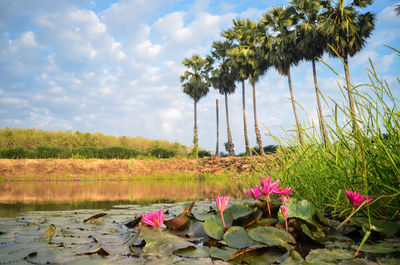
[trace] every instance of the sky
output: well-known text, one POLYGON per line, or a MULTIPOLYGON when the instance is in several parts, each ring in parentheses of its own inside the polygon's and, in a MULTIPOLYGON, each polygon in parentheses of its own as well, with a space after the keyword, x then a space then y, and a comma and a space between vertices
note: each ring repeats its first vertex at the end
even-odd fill
MULTIPOLYGON (((190 146, 193 138, 193 100, 184 93, 179 78, 185 70, 182 61, 194 54, 209 55, 211 43, 219 39, 222 32, 231 27, 233 19, 247 19, 259 20, 268 9, 280 5, 287 5, 289 1, 265 0, 226 0, 221 1, 201 0, 47 0, 0 0, 0 128, 9 127, 32 128, 52 130, 66 130, 145 138, 174 141, 190 146)), ((356 84, 368 81, 367 70, 371 58, 378 73, 386 79, 395 96, 400 96, 399 76, 400 60, 385 44, 400 49, 400 16, 396 16, 394 9, 400 1, 376 0, 367 10, 376 13, 376 26, 372 36, 363 50, 348 61, 352 82, 356 84)), ((280 137, 293 132, 295 122, 286 78, 278 74, 276 70, 270 69, 256 85, 257 105, 257 115, 264 145, 275 144, 273 138, 267 135, 267 128, 276 136, 280 137)), ((220 120, 220 150, 224 150, 223 143, 227 141, 224 97, 211 87, 209 94, 198 103, 199 146, 208 150, 216 150, 216 127, 215 100, 219 98, 220 120)), ((311 63, 303 62, 292 68, 292 79, 296 101, 302 106, 298 108, 301 123, 317 122, 316 104, 311 63)), ((233 141, 236 154, 244 151, 241 87, 238 83, 236 93, 229 96, 228 103, 233 141)), ((319 86, 328 103, 323 105, 324 114, 330 116, 330 98, 343 102, 335 74, 322 63, 317 63, 319 86)), ((256 145, 253 118, 251 86, 246 82, 246 101, 248 129, 251 147, 256 145)), ((327 56, 321 58, 343 76, 343 67, 338 59, 327 56)))

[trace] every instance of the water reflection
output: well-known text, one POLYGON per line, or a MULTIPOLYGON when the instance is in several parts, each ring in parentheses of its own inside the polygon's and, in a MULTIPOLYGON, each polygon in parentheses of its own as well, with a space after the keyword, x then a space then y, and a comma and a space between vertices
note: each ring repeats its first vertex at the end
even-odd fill
POLYGON ((184 201, 194 199, 213 199, 219 195, 229 195, 229 189, 226 185, 213 182, 209 182, 197 181, 192 179, 184 182, 174 180, 151 182, 141 180, 131 181, 6 181, 0 182, 0 216, 12 216, 22 211, 33 210, 67 210, 83 208, 108 208, 115 204, 128 203, 150 203, 168 200, 177 201, 184 201))

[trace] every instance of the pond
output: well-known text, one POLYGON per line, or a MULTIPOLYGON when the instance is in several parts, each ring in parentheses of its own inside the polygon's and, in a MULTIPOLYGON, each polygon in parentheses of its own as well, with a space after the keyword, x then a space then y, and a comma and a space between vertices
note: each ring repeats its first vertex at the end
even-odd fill
POLYGON ((171 202, 188 201, 194 199, 204 200, 207 199, 213 199, 217 196, 231 194, 232 189, 232 185, 222 182, 197 179, 180 179, 157 180, 150 180, 140 179, 129 181, 114 180, 102 181, 79 180, 73 181, 0 181, 0 217, 14 217, 23 212, 32 211, 48 211, 63 210, 86 209, 108 209, 117 204, 147 204, 161 202, 171 202))

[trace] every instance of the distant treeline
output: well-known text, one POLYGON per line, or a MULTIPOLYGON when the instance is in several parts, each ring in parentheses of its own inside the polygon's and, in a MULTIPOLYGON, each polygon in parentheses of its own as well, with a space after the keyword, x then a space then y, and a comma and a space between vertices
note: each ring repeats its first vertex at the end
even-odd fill
POLYGON ((12 128, 7 127, 0 130, 0 158, 68 158, 72 157, 95 158, 111 159, 112 158, 129 158, 136 157, 140 155, 149 155, 163 158, 177 156, 186 156, 189 148, 177 142, 173 143, 161 140, 152 140, 140 137, 135 138, 123 136, 119 137, 106 135, 99 133, 90 133, 66 131, 53 131, 34 129, 12 128))

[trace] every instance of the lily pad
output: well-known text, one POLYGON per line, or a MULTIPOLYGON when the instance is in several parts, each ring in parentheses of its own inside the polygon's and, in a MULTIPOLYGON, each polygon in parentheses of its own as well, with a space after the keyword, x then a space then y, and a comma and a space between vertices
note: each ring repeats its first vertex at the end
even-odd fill
POLYGON ((314 249, 310 251, 310 253, 306 258, 306 262, 317 265, 322 264, 336 264, 338 259, 339 260, 343 260, 352 259, 354 255, 355 254, 351 251, 343 249, 314 249))
POLYGON ((189 248, 181 249, 180 249, 174 252, 174 254, 182 257, 193 258, 200 258, 209 257, 209 249, 205 247, 187 247, 189 248))
MULTIPOLYGON (((215 239, 220 240, 223 238, 224 230, 223 224, 219 214, 217 214, 217 215, 206 220, 203 225, 204 230, 208 236, 215 239)), ((224 219, 226 226, 226 228, 229 228, 232 224, 233 220, 233 216, 232 213, 228 212, 224 215, 224 219)))
POLYGON ((244 217, 254 212, 254 209, 250 208, 248 205, 244 204, 234 204, 226 209, 224 213, 231 212, 233 216, 234 221, 235 220, 239 218, 244 217))
POLYGON ((268 265, 280 263, 280 262, 282 258, 282 254, 281 252, 273 251, 270 250, 266 251, 263 249, 255 249, 255 251, 248 252, 244 255, 241 255, 234 258, 231 262, 235 264, 241 264, 262 265, 268 265))
POLYGON ((192 213, 194 218, 199 221, 203 221, 207 220, 207 219, 212 217, 215 216, 215 213, 211 212, 204 212, 196 213, 198 212, 194 212, 192 213))
POLYGON ((294 248, 288 243, 296 243, 296 242, 292 235, 285 231, 274 227, 269 227, 261 226, 256 228, 252 229, 248 232, 249 236, 254 240, 268 245, 269 246, 280 246, 290 250, 294 248))
MULTIPOLYGON (((400 229, 400 224, 395 222, 385 221, 381 221, 374 219, 370 222, 372 223, 371 229, 375 231, 380 232, 384 234, 388 237, 391 237, 396 236, 400 229)), ((361 226, 364 228, 369 229, 369 223, 368 218, 360 218, 354 217, 350 219, 350 222, 355 225, 361 226)))
MULTIPOLYGON (((379 253, 384 254, 391 253, 395 252, 399 250, 399 248, 394 247, 390 245, 383 243, 380 244, 370 245, 365 244, 361 247, 360 251, 371 253, 379 253)), ((358 246, 354 245, 351 247, 355 250, 359 249, 358 248, 358 246)))
POLYGON ((142 231, 144 230, 140 231, 140 236, 146 241, 146 245, 152 242, 158 242, 157 244, 155 243, 154 246, 160 246, 162 242, 166 242, 172 244, 172 251, 175 251, 179 249, 190 247, 195 247, 195 245, 194 244, 189 242, 184 239, 174 235, 165 232, 147 231, 142 231))
MULTIPOLYGON (((318 210, 315 206, 308 201, 307 200, 303 200, 299 201, 295 198, 291 198, 290 200, 286 202, 286 204, 288 212, 288 219, 291 218, 298 218, 303 220, 319 228, 323 228, 323 225, 327 225, 327 220, 318 210)), ((280 211, 278 215, 281 219, 284 219, 280 211)))
POLYGON ((228 248, 220 249, 222 248, 211 247, 209 251, 210 256, 214 258, 220 259, 226 261, 227 261, 231 259, 233 254, 237 251, 236 249, 228 248))
POLYGON ((229 228, 226 232, 223 237, 228 246, 234 248, 243 248, 247 247, 253 242, 244 228, 236 226, 234 226, 229 228))

